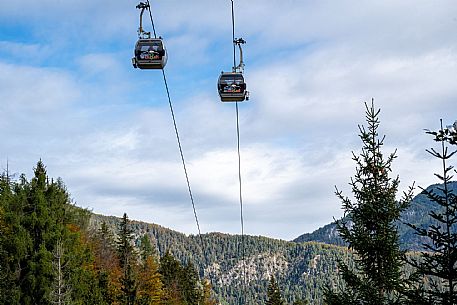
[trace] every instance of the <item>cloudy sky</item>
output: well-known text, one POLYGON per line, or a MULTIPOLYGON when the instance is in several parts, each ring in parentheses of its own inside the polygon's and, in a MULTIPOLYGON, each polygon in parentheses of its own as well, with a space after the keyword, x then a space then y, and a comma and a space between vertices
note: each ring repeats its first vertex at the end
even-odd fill
MULTIPOLYGON (((335 184, 350 195, 348 183, 355 170, 350 151, 361 151, 357 125, 364 123, 364 102, 374 98, 376 106, 381 108, 381 133, 386 135, 384 152, 398 151, 393 174, 400 175, 402 190, 414 182, 422 187, 436 182, 432 174, 440 167, 424 150, 434 145, 423 129, 438 129, 440 117, 449 125, 457 119, 457 6, 454 0, 351 1, 299 0, 235 0, 236 36, 245 38, 245 73, 252 100, 239 105, 240 121, 245 233, 290 239, 324 225, 342 214, 341 204, 334 195, 335 184)), ((125 212, 133 219, 156 223, 190 234, 197 232, 160 71, 133 70, 131 59, 137 37, 138 13, 136 1, 42 0, 0 1, 0 167, 5 169, 8 160, 11 171, 31 176, 34 165, 41 158, 46 165, 50 176, 63 179, 77 205, 89 208, 98 213, 120 216, 125 212)), ((151 0, 157 33, 165 38, 169 56, 166 72, 202 232, 240 233, 237 170, 235 104, 219 102, 216 88, 217 77, 222 70, 230 70, 232 61, 230 0, 159 1, 151 0)))

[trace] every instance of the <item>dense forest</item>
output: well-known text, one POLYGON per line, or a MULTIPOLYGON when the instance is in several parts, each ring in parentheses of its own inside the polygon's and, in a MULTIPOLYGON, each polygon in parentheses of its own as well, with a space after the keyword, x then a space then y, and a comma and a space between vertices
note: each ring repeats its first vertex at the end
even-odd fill
MULTIPOLYGON (((246 274, 247 280, 246 299, 248 304, 256 304, 265 302, 271 275, 275 277, 281 289, 284 299, 291 303, 300 300, 309 300, 316 304, 322 304, 323 290, 326 285, 337 280, 334 274, 337 268, 337 262, 339 258, 345 257, 349 254, 345 248, 315 242, 299 243, 273 239, 260 236, 245 236, 246 274)), ((169 252, 180 261, 189 262, 198 267, 201 277, 211 280, 211 285, 221 304, 237 304, 243 290, 243 263, 240 254, 240 236, 217 233, 202 234, 203 248, 199 237, 193 235, 187 236, 181 233, 154 224, 132 221, 131 226, 135 234, 135 242, 139 247, 142 236, 147 235, 159 257, 169 252)), ((122 219, 94 214, 91 219, 91 227, 96 228, 103 223, 114 230, 122 219)))
POLYGON ((200 278, 197 269, 189 262, 180 262, 167 251, 159 257, 154 250, 148 237, 144 235, 139 240, 135 240, 131 224, 126 215, 120 219, 112 232, 103 221, 97 228, 89 230, 90 212, 72 205, 67 191, 62 181, 50 179, 47 175, 44 164, 40 161, 35 168, 34 177, 29 181, 22 175, 18 181, 11 181, 7 172, 0 179, 0 304, 14 304, 29 305, 36 304, 130 304, 215 304, 209 281, 200 278), (140 242, 136 248, 134 242, 140 242))

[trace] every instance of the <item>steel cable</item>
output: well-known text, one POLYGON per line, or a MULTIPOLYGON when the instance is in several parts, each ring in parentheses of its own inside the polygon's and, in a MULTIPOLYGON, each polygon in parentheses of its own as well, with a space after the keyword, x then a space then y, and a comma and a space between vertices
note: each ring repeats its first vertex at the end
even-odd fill
MULTIPOLYGON (((182 147, 177 126, 176 120, 174 112, 171 98, 167 80, 164 68, 162 68, 162 73, 167 95, 168 101, 173 123, 175 133, 177 141, 182 163, 188 189, 188 191, 193 210, 196 223, 204 260, 206 261, 207 259, 205 254, 205 250, 204 245, 197 214, 194 200, 186 165, 182 147)), ((149 7, 149 13, 154 34, 155 38, 157 37, 156 35, 153 18, 149 4, 149 0, 146 1, 149 7)))
MULTIPOLYGON (((236 119, 237 141, 238 169, 239 193, 240 210, 241 232, 241 251, 243 270, 243 280, 242 284, 243 288, 243 300, 239 300, 241 304, 246 303, 246 272, 245 249, 244 224, 243 213, 243 205, 242 188, 241 165, 240 140, 239 115, 238 105, 238 101, 236 101, 236 119)), ((235 22, 234 5, 234 1, 232 0, 231 1, 232 30, 233 56, 233 73, 236 69, 236 53, 235 30, 235 22)))

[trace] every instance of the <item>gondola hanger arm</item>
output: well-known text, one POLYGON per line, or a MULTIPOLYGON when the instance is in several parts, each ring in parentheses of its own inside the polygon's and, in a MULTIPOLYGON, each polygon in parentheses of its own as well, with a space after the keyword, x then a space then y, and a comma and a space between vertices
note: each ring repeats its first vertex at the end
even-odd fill
POLYGON ((233 72, 237 72, 242 73, 244 72, 244 67, 245 65, 243 59, 243 51, 241 45, 246 43, 246 41, 242 38, 238 38, 233 40, 234 45, 238 45, 240 54, 240 61, 238 66, 234 67, 233 68, 233 72))
POLYGON ((143 28, 143 16, 145 9, 149 9, 150 7, 148 3, 140 2, 136 7, 137 9, 141 9, 140 16, 140 20, 138 32, 138 37, 141 38, 149 38, 151 37, 151 33, 149 32, 145 32, 143 28), (145 37, 146 36, 148 37, 145 37))

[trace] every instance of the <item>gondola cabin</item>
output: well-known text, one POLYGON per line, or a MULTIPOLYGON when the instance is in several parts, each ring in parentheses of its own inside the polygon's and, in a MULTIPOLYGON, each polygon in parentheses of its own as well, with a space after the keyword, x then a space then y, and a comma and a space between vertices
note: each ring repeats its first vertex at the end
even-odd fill
POLYGON ((239 72, 222 72, 218 80, 218 91, 222 102, 234 102, 243 101, 248 99, 248 94, 246 90, 246 85, 243 74, 239 72))
POLYGON ((140 38, 135 45, 134 56, 132 59, 132 63, 134 68, 145 69, 163 69, 167 62, 167 53, 161 38, 140 38))

